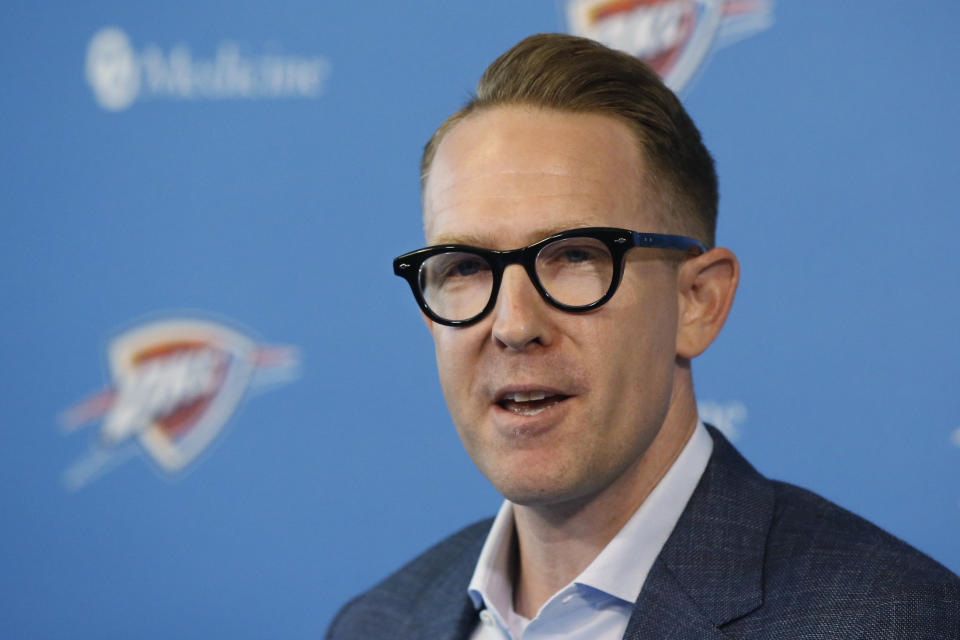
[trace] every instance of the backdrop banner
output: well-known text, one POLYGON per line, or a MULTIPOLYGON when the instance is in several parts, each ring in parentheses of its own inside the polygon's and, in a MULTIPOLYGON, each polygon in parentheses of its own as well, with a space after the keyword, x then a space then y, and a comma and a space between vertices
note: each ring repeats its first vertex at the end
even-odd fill
POLYGON ((588 35, 647 60, 678 91, 716 159, 721 183, 719 243, 735 251, 743 263, 740 290, 727 327, 693 367, 702 417, 723 430, 762 473, 810 488, 876 523, 960 572, 960 303, 957 200, 960 4, 953 1, 776 2, 772 0, 561 0, 352 3, 246 0, 231 3, 27 2, 15 0, 0 10, 0 217, 0 333, 3 427, 0 451, 0 635, 6 638, 317 638, 343 603, 443 536, 495 512, 501 500, 462 450, 441 395, 430 338, 406 284, 392 274, 391 259, 421 245, 419 154, 435 127, 464 102, 488 63, 527 34, 556 31, 588 35))

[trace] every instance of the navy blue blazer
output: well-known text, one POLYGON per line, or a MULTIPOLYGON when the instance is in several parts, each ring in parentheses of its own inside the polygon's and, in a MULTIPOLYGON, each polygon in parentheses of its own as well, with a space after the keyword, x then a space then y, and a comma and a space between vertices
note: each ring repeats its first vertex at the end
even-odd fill
MULTIPOLYGON (((625 640, 785 639, 960 640, 960 579, 928 557, 861 518, 804 489, 763 478, 718 431, 710 427, 715 449, 703 476, 675 528, 653 566, 636 603, 624 636, 625 640)), ((471 526, 446 539, 343 608, 328 629, 329 640, 384 639, 467 640, 478 619, 466 589, 492 519, 471 526)))

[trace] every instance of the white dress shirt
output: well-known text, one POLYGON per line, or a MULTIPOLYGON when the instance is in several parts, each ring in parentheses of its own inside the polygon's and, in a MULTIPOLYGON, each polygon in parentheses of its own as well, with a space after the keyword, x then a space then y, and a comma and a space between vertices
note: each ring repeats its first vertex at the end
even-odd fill
POLYGON ((471 640, 536 640, 561 637, 566 639, 621 640, 650 568, 670 535, 705 469, 713 448, 712 438, 699 421, 696 429, 675 462, 632 517, 586 569, 568 585, 549 599, 531 621, 517 614, 513 608, 513 589, 509 563, 514 530, 513 508, 509 501, 504 501, 483 547, 468 589, 469 595, 479 612, 478 622, 471 640))

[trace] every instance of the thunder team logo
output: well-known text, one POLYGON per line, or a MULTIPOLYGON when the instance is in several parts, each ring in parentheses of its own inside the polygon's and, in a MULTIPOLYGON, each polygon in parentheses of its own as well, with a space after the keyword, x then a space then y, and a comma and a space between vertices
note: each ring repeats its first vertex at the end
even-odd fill
POLYGON ((570 0, 567 5, 568 27, 573 34, 590 38, 640 58, 654 69, 671 89, 679 92, 687 86, 712 51, 769 27, 772 22, 772 0, 570 0))
POLYGON ((139 450, 147 454, 164 473, 175 474, 184 469, 215 440, 250 388, 292 379, 297 363, 297 353, 292 347, 258 346, 248 337, 233 329, 207 321, 188 319, 169 319, 136 327, 114 338, 108 346, 108 364, 112 382, 108 387, 66 411, 62 417, 64 427, 71 431, 101 419, 99 433, 88 455, 66 470, 65 481, 69 488, 78 489, 114 464, 139 450))

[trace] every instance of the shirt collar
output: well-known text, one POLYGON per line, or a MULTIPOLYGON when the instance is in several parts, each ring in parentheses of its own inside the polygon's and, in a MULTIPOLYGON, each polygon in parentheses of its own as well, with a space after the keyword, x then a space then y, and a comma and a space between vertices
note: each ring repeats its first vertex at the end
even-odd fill
POLYGON ((482 609, 485 602, 487 607, 497 612, 506 612, 512 609, 512 591, 510 563, 514 534, 514 522, 512 504, 505 499, 500 507, 480 554, 471 580, 468 587, 468 592, 476 609, 482 609))
MULTIPOLYGON (((587 568, 573 582, 595 589, 632 604, 638 597, 648 573, 661 549, 669 537, 705 469, 713 448, 712 439, 700 421, 674 463, 636 512, 587 568)), ((469 595, 476 609, 489 608, 503 621, 505 614, 512 610, 512 589, 510 563, 514 533, 514 520, 511 502, 503 501, 483 547, 468 588, 469 595)))

